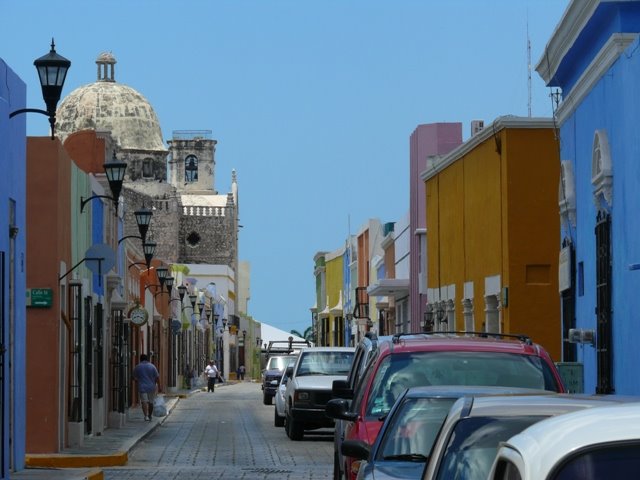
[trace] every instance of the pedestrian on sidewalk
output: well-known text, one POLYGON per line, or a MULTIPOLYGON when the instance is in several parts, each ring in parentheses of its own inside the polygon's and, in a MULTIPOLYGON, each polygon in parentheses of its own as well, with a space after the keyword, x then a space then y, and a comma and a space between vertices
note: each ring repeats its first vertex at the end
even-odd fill
POLYGON ((240 365, 238 369, 238 376, 239 380, 244 381, 245 375, 246 370, 244 365, 240 365))
POLYGON ((210 361, 205 370, 206 375, 208 380, 207 387, 209 392, 214 392, 215 382, 219 374, 218 370, 213 361, 210 361))
POLYGON ((140 354, 140 362, 133 370, 132 376, 137 385, 137 389, 139 394, 139 398, 144 416, 145 421, 151 421, 153 405, 156 395, 156 386, 159 393, 161 390, 158 370, 148 359, 147 354, 140 354))

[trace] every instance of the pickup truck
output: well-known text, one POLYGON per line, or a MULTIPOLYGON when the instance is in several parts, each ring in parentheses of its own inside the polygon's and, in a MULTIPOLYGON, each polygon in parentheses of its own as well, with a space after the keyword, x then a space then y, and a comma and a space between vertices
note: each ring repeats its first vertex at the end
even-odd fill
POLYGON ((313 347, 301 351, 294 367, 292 378, 288 381, 285 393, 286 407, 285 421, 286 433, 291 440, 301 440, 304 435, 304 431, 314 429, 334 426, 334 420, 329 418, 325 414, 325 406, 332 396, 332 388, 334 380, 346 380, 353 361, 355 348, 351 347, 313 347))

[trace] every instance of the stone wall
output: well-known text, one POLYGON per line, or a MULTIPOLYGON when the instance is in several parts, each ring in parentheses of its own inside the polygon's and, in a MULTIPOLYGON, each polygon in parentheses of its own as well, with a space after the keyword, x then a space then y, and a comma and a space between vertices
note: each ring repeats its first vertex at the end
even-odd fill
POLYGON ((235 229, 235 207, 228 207, 224 209, 225 215, 212 215, 208 216, 183 214, 180 218, 179 251, 179 263, 197 263, 229 265, 235 272, 236 268, 235 262, 237 247, 235 229))
POLYGON ((151 208, 153 212, 149 230, 146 238, 157 243, 155 258, 161 259, 168 262, 176 262, 178 253, 178 234, 177 230, 179 223, 178 207, 175 195, 167 195, 167 198, 157 198, 134 190, 125 186, 123 192, 126 208, 124 227, 124 236, 139 234, 134 212, 142 207, 151 208))

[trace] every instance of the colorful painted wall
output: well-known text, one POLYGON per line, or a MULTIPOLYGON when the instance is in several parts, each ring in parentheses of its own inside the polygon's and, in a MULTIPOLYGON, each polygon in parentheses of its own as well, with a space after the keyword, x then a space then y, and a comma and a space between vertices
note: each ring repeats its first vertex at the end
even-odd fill
POLYGON ((426 275, 424 271, 426 251, 424 251, 424 241, 426 222, 425 185, 420 176, 426 167, 428 158, 435 155, 445 155, 462 143, 462 123, 434 123, 430 124, 418 125, 410 137, 410 157, 409 161, 410 173, 410 253, 410 317, 411 331, 420 331, 420 323, 426 306, 426 275))
POLYGON ((640 224, 638 220, 640 165, 640 145, 637 132, 640 119, 640 62, 638 33, 640 29, 640 2, 607 2, 596 0, 573 0, 569 5, 551 37, 536 69, 547 85, 562 91, 556 115, 560 130, 564 190, 567 203, 564 207, 561 240, 571 244, 575 253, 575 267, 566 285, 569 294, 564 321, 581 330, 595 332, 594 342, 565 344, 577 361, 584 364, 584 389, 586 393, 640 394, 640 378, 632 373, 640 361, 640 333, 634 299, 640 290, 640 241, 640 224), (599 216, 609 218, 609 231, 598 246, 595 234, 599 216), (599 266, 609 265, 609 269, 598 276, 599 266))
POLYGON ((27 288, 45 288, 53 290, 53 300, 50 308, 29 308, 27 312, 27 371, 38 371, 46 364, 48 371, 48 388, 43 389, 41 377, 31 375, 27 377, 26 388, 27 421, 26 426, 26 448, 28 453, 43 453, 58 452, 64 445, 66 438, 67 403, 66 368, 64 361, 67 355, 71 325, 65 313, 67 309, 67 283, 65 279, 59 286, 58 278, 72 268, 70 182, 72 161, 57 139, 52 141, 49 137, 29 137, 27 144, 27 203, 29 212, 27 250, 29 260, 27 266, 27 288))
POLYGON ((515 117, 501 117, 486 129, 446 156, 429 165, 423 175, 426 185, 427 262, 429 302, 452 302, 454 323, 448 326, 457 330, 484 330, 488 328, 485 316, 487 296, 496 299, 501 332, 527 334, 546 348, 555 359, 559 359, 560 349, 559 297, 557 280, 559 224, 557 197, 559 173, 558 147, 551 119, 519 119, 515 117), (463 314, 463 299, 472 300, 473 325, 465 325, 463 314))
POLYGON ((342 289, 343 287, 343 261, 344 247, 338 250, 330 253, 325 256, 326 276, 326 286, 329 310, 329 346, 343 346, 344 338, 344 319, 342 289))
POLYGON ((24 469, 26 411, 25 406, 25 360, 26 328, 25 293, 27 252, 26 243, 27 234, 26 203, 26 115, 17 115, 10 119, 9 114, 26 106, 26 85, 0 57, 0 59, 0 116, 0 161, 2 168, 0 179, 0 273, 0 354, 2 358, 0 377, 0 415, 1 419, 0 448, 0 479, 8 478, 10 470, 20 470, 24 469))

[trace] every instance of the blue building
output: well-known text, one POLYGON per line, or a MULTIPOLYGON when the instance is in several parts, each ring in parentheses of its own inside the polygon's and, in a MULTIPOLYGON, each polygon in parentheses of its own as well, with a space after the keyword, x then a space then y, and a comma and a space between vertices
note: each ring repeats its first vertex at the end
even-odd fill
POLYGON ((23 469, 25 453, 25 400, 26 298, 25 293, 26 275, 26 120, 23 114, 9 119, 10 112, 26 107, 26 84, 0 59, 0 117, 0 196, 0 275, 0 423, 1 427, 0 448, 0 479, 9 478, 9 472, 23 469))
POLYGON ((640 376, 634 374, 640 360, 640 331, 634 302, 640 291, 640 271, 635 269, 640 262, 640 138, 638 131, 640 123, 640 41, 640 1, 572 0, 549 41, 536 69, 547 85, 558 89, 556 118, 559 129, 561 148, 561 179, 559 187, 559 202, 561 221, 560 283, 564 342, 563 360, 583 362, 585 393, 640 394, 640 376))

